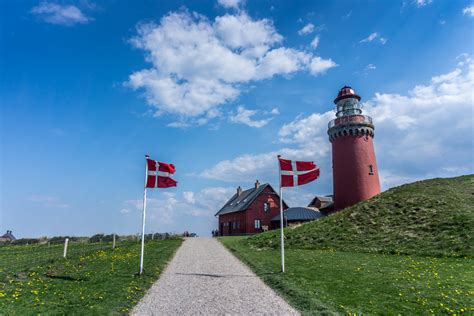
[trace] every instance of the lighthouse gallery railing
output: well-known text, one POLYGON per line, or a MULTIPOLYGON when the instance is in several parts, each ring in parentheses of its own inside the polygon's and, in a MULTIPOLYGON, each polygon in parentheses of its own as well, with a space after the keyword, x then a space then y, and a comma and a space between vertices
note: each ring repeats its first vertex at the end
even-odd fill
POLYGON ((341 117, 331 120, 328 124, 328 130, 336 125, 348 123, 363 123, 373 125, 373 122, 371 117, 370 116, 362 115, 353 115, 349 116, 345 116, 341 117))

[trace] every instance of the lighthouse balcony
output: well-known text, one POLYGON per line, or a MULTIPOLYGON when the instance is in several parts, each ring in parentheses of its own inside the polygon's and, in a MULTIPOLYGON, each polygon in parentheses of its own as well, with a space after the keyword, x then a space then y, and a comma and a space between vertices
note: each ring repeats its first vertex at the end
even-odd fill
POLYGON ((352 115, 348 116, 343 116, 330 121, 328 124, 328 129, 330 129, 336 126, 337 125, 347 125, 356 124, 367 125, 373 128, 373 122, 371 117, 370 116, 362 115, 352 115))
POLYGON ((352 115, 350 116, 344 116, 331 121, 328 126, 328 133, 330 142, 340 137, 353 136, 367 136, 374 137, 374 126, 371 117, 363 115, 352 115))

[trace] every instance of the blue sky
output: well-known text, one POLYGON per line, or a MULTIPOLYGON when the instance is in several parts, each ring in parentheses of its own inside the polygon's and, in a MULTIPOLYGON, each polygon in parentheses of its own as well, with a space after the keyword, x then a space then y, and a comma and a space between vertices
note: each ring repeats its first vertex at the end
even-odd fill
POLYGON ((0 62, 1 143, 0 232, 10 229, 19 236, 85 235, 116 232, 124 235, 140 231, 145 152, 158 160, 175 164, 178 188, 149 191, 147 231, 194 231, 203 236, 215 228, 214 214, 239 185, 248 189, 256 179, 277 186, 276 154, 283 154, 285 158, 314 160, 321 168, 321 177, 315 183, 285 191, 284 197, 291 206, 306 205, 314 194, 331 194, 332 184, 330 144, 326 134, 327 122, 334 117, 332 101, 343 84, 351 85, 362 97, 366 113, 373 117, 376 127, 375 146, 383 189, 420 179, 474 173, 473 92, 474 85, 473 38, 474 4, 470 1, 413 0, 397 1, 185 1, 95 2, 85 1, 1 1, 0 62))

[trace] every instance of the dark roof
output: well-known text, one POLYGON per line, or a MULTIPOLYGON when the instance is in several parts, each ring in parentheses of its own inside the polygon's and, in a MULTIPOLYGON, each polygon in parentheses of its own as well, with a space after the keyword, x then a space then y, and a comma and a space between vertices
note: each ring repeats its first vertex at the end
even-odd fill
POLYGON ((341 88, 335 100, 334 101, 335 104, 337 104, 337 102, 343 99, 350 98, 356 98, 359 102, 361 99, 362 98, 358 95, 356 93, 350 86, 343 86, 345 87, 341 88))
POLYGON ((7 231, 7 233, 0 237, 1 238, 9 239, 11 240, 15 240, 17 239, 13 236, 12 231, 7 231))
MULTIPOLYGON (((244 191, 238 196, 236 192, 232 197, 214 216, 220 215, 242 211, 246 210, 257 197, 263 192, 266 187, 270 187, 274 194, 278 195, 267 182, 266 184, 262 184, 257 188, 254 187, 250 189, 244 191)), ((287 204, 283 201, 284 204, 287 208, 287 204)))
MULTIPOLYGON (((296 221, 300 220, 302 221, 311 220, 315 220, 320 218, 324 216, 320 211, 315 208, 305 207, 292 207, 290 208, 289 208, 283 212, 284 217, 289 221, 296 221)), ((273 217, 271 221, 279 221, 280 219, 280 215, 276 215, 278 216, 273 217)))

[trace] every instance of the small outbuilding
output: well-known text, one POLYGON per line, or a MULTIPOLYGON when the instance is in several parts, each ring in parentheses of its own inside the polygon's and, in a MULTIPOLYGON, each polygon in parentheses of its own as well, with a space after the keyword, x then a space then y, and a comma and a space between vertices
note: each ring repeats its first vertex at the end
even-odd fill
POLYGON ((334 204, 333 197, 332 195, 328 195, 326 196, 315 196, 308 205, 309 208, 315 208, 325 215, 328 215, 334 212, 334 204))
MULTIPOLYGON (((317 220, 325 216, 322 212, 315 208, 309 207, 290 207, 283 212, 284 223, 286 227, 287 226, 297 225, 306 222, 317 220)), ((272 217, 272 228, 280 228, 280 215, 272 217)))

